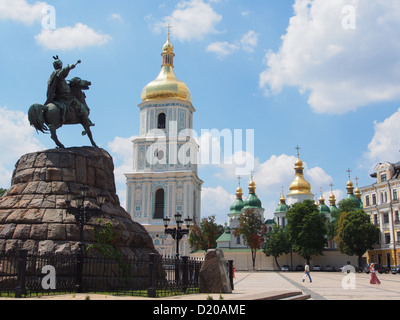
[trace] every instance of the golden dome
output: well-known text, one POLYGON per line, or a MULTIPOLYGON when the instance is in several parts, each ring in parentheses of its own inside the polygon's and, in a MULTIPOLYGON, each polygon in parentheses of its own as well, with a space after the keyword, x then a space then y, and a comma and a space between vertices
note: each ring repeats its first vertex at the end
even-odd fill
POLYGON ((348 194, 353 194, 354 188, 354 186, 351 180, 349 180, 347 184, 347 189, 346 187, 348 194))
POLYGON ((237 199, 242 199, 243 193, 243 191, 241 187, 239 186, 237 189, 236 193, 237 199))
POLYGON ((249 193, 255 194, 256 186, 255 182, 252 180, 251 180, 249 184, 249 193))
POLYGON ((311 185, 305 180, 303 172, 304 168, 303 166, 303 162, 298 158, 298 159, 295 164, 295 169, 296 175, 295 180, 291 183, 290 188, 290 195, 303 194, 307 194, 312 195, 311 190, 311 185))
POLYGON ((175 99, 187 101, 192 103, 192 96, 188 88, 184 82, 178 80, 173 70, 174 66, 173 64, 174 52, 174 48, 171 43, 168 35, 167 41, 163 47, 163 54, 162 52, 163 62, 161 72, 155 80, 151 82, 143 89, 141 98, 143 102, 150 101, 154 101, 168 99, 175 99))

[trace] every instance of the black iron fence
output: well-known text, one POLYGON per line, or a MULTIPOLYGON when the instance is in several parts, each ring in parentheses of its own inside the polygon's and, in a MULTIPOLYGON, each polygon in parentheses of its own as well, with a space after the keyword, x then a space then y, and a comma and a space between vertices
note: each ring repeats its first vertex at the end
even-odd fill
POLYGON ((57 254, 51 255, 28 254, 26 250, 19 250, 17 254, 13 253, 9 254, 0 251, 0 296, 7 296, 19 298, 37 295, 43 295, 82 292, 87 293, 102 293, 137 296, 160 297, 173 295, 197 293, 199 289, 199 275, 203 260, 184 257, 178 259, 174 257, 165 257, 155 254, 129 259, 113 259, 95 256, 91 257, 81 253, 66 255, 57 254))

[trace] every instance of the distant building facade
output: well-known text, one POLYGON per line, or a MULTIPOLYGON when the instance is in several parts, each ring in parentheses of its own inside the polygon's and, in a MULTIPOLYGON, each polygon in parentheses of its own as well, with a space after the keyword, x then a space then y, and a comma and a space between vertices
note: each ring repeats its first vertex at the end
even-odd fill
POLYGON ((395 163, 386 162, 375 165, 374 172, 371 176, 375 181, 373 184, 360 188, 364 209, 364 211, 370 215, 372 223, 380 228, 380 236, 379 241, 374 248, 374 250, 368 251, 367 256, 368 262, 373 262, 388 266, 394 266, 400 264, 400 205, 399 201, 400 185, 400 162, 395 163))

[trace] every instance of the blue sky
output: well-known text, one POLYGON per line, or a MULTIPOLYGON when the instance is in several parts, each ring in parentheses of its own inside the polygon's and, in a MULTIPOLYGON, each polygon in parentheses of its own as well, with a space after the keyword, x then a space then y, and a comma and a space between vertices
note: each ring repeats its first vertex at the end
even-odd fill
MULTIPOLYGON (((92 111, 91 118, 96 125, 93 131, 96 142, 114 157, 118 193, 123 205, 125 201, 124 173, 130 172, 132 167, 132 140, 139 132, 139 107, 142 89, 159 74, 161 62, 161 52, 167 36, 166 24, 172 24, 171 40, 175 48, 175 74, 190 88, 195 109, 194 128, 199 135, 203 129, 231 130, 242 129, 244 140, 246 129, 254 129, 254 174, 258 195, 266 210, 265 217, 271 219, 283 186, 286 195, 294 178, 295 147, 299 144, 301 157, 306 166, 305 174, 312 187, 312 192, 319 195, 321 188, 327 200, 332 182, 338 201, 345 197, 348 167, 352 170, 352 179, 358 176, 360 187, 374 182, 369 176, 377 163, 385 161, 395 162, 399 161, 400 104, 400 6, 397 0, 312 0, 271 0, 265 1, 215 0, 150 1, 106 0, 67 1, 0 0, 0 120, 0 186, 8 189, 14 164, 23 154, 55 147, 48 135, 37 134, 27 121, 27 111, 32 103, 44 103, 48 79, 52 71, 52 55, 59 55, 65 64, 73 64, 79 59, 83 61, 69 76, 77 76, 92 81, 92 87, 87 93, 87 101, 92 111)), ((222 165, 200 165, 199 176, 204 182, 202 197, 202 217, 217 215, 217 222, 224 223, 237 186, 234 166, 222 165)), ((58 130, 59 139, 67 146, 89 145, 87 138, 80 136, 81 129, 72 125, 58 130)), ((243 176, 242 184, 246 195, 249 176, 243 176)))

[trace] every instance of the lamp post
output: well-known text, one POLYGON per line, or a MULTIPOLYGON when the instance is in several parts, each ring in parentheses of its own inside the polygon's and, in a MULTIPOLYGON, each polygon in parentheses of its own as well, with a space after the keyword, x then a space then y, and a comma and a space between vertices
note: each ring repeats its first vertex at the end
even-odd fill
POLYGON ((193 220, 190 218, 186 218, 183 222, 182 217, 180 213, 176 213, 175 216, 176 223, 177 227, 172 229, 173 228, 168 228, 169 224, 171 221, 171 219, 167 217, 163 219, 165 228, 165 232, 167 235, 171 235, 172 237, 176 242, 176 256, 178 260, 179 258, 179 243, 183 236, 187 234, 189 234, 189 229, 193 220), (184 222, 185 222, 187 229, 183 229, 182 226, 184 222))
POLYGON ((66 210, 67 214, 71 214, 75 216, 75 219, 79 227, 80 232, 79 239, 77 257, 76 286, 76 290, 79 294, 83 292, 83 269, 84 255, 83 250, 84 232, 83 234, 84 225, 90 220, 93 215, 97 215, 101 213, 101 208, 106 199, 106 195, 102 192, 97 197, 97 201, 100 207, 100 208, 93 208, 85 207, 85 201, 87 197, 89 189, 86 185, 79 188, 80 193, 79 196, 74 197, 74 195, 70 193, 65 194, 66 210), (75 207, 71 206, 72 200, 75 200, 75 207))
POLYGON ((96 198, 100 208, 93 208, 85 207, 85 201, 87 197, 89 189, 86 185, 79 188, 80 195, 75 197, 73 194, 69 193, 65 195, 65 201, 67 206, 66 209, 67 214, 71 214, 75 216, 75 219, 79 227, 80 233, 79 240, 82 244, 84 240, 83 230, 86 223, 90 220, 92 216, 97 215, 101 213, 101 207, 105 202, 106 196, 103 192, 99 194, 96 198), (75 207, 71 205, 73 200, 75 200, 75 207))

